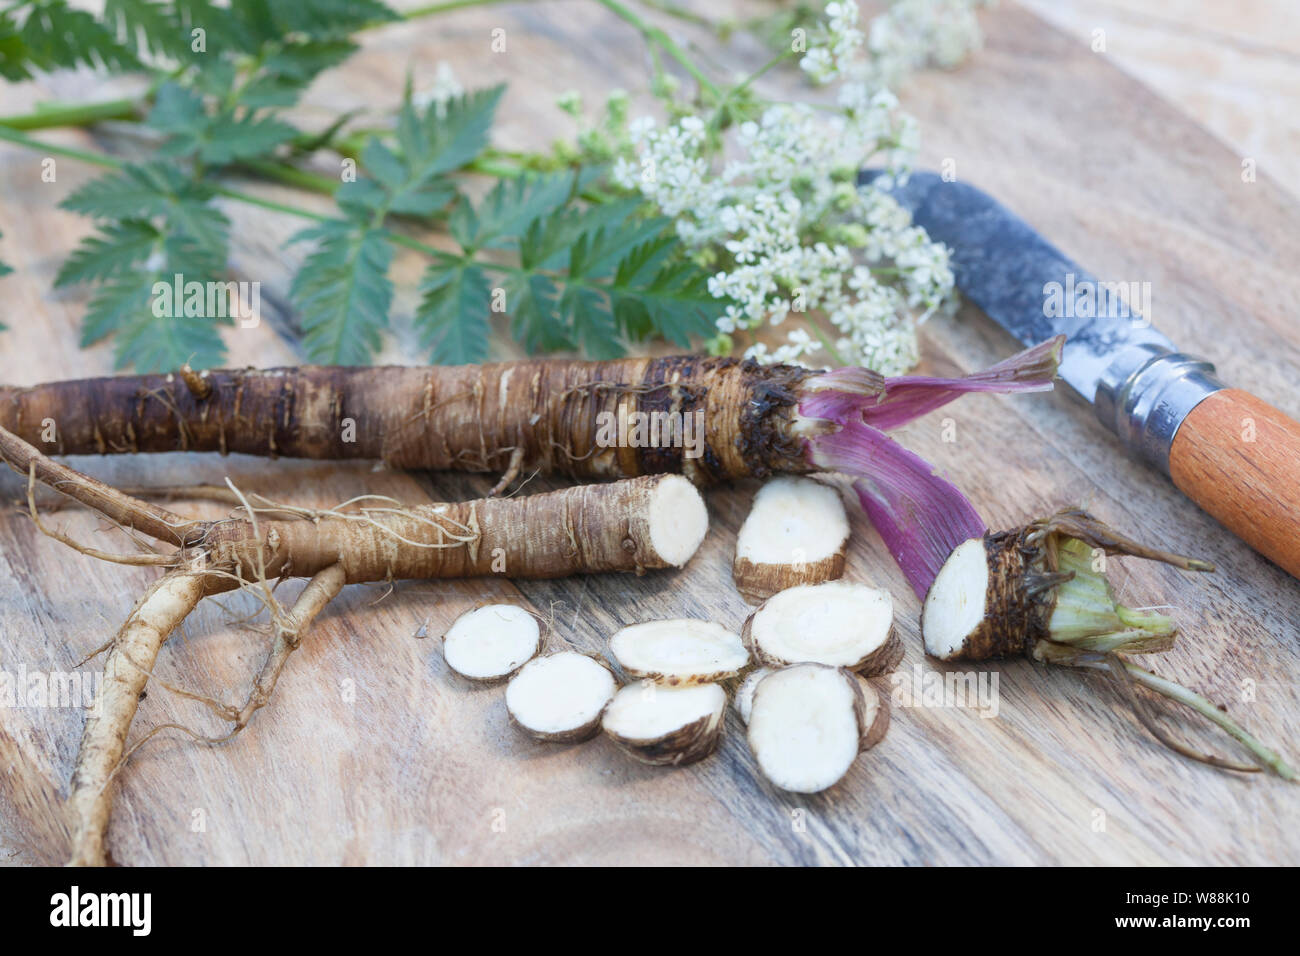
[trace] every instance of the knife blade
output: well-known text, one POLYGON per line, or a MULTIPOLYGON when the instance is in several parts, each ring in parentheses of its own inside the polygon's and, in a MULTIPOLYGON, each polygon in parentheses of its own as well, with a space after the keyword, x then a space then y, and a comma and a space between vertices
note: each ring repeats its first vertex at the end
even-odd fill
MULTIPOLYGON (((1183 353, 1120 295, 1121 284, 1101 281, 1057 249, 1019 217, 979 188, 922 170, 889 190, 933 239, 947 244, 958 289, 996 322, 1027 346, 1065 333, 1059 376, 1093 406, 1101 422, 1117 435, 1127 451, 1162 470, 1176 486, 1246 542, 1294 576, 1300 577, 1300 424, 1248 392, 1226 387, 1210 362, 1183 353)), ((859 181, 869 182, 880 173, 864 169, 859 181)))

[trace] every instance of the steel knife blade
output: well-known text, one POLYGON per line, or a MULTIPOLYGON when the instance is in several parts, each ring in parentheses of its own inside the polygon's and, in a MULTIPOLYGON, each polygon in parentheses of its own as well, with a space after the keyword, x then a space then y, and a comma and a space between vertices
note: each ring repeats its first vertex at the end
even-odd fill
MULTIPOLYGON (((932 237, 949 247, 957 287, 996 322, 1027 346, 1065 333, 1060 377, 1091 404, 1104 425, 1117 434, 1127 450, 1168 474, 1179 488, 1252 546, 1295 576, 1300 578, 1300 424, 1248 392, 1229 388, 1217 378, 1212 363, 1182 353, 1120 294, 1121 284, 1100 281, 1047 241, 1017 215, 977 187, 922 170, 888 190, 932 237)), ((865 169, 859 179, 868 183, 880 173, 865 169)))

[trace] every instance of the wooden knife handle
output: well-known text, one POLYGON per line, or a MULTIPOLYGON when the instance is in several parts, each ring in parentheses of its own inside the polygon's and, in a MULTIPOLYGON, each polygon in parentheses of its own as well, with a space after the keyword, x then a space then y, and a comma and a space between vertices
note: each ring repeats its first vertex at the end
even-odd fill
POLYGON ((1247 543, 1294 576, 1300 579, 1300 424, 1248 392, 1230 388, 1214 392, 1196 405, 1179 426, 1169 451, 1169 471, 1176 486, 1247 543))

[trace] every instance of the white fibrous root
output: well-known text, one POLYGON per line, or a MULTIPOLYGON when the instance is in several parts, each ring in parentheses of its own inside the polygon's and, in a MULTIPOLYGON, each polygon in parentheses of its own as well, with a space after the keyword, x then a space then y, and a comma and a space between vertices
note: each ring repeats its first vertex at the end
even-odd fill
POLYGON ((893 670, 902 658, 904 649, 894 627, 892 597, 888 591, 850 582, 837 581, 789 588, 772 596, 749 617, 741 633, 745 643, 760 664, 770 667, 781 667, 798 663, 820 663, 873 676, 893 670))
POLYGON ((613 742, 639 761, 653 765, 681 766, 700 760, 714 751, 720 737, 727 700, 726 692, 717 683, 678 687, 666 687, 645 681, 621 689, 610 703, 602 720, 603 729, 613 742))
POLYGON ((622 628, 610 639, 610 652, 614 660, 630 677, 649 680, 668 686, 702 684, 735 677, 749 662, 750 656, 739 635, 716 623, 697 619, 672 619, 640 623, 622 628))
POLYGON ((759 682, 774 671, 770 668, 764 667, 757 667, 746 676, 737 689, 733 701, 733 705, 742 722, 747 725, 749 721, 752 705, 753 693, 759 682))
POLYGON ((798 793, 815 793, 828 789, 844 777, 860 753, 872 747, 884 737, 889 719, 887 706, 872 686, 845 669, 807 662, 775 671, 762 678, 754 688, 747 733, 750 748, 763 775, 777 788, 798 793))
POLYGON ((541 636, 539 626, 533 615, 521 607, 505 604, 491 604, 474 609, 460 615, 444 636, 443 653, 448 666, 456 673, 471 680, 488 682, 505 680, 539 652, 541 636))
POLYGON ((506 704, 511 719, 523 730, 534 737, 546 741, 570 743, 588 740, 598 732, 602 715, 617 690, 617 682, 607 666, 595 658, 573 651, 565 651, 533 659, 522 667, 506 687, 506 704))
POLYGON ((770 480, 758 491, 751 510, 739 532, 732 576, 740 593, 751 603, 759 603, 777 592, 794 585, 815 583, 839 578, 843 574, 849 531, 849 522, 840 494, 836 489, 811 478, 782 476, 770 480))

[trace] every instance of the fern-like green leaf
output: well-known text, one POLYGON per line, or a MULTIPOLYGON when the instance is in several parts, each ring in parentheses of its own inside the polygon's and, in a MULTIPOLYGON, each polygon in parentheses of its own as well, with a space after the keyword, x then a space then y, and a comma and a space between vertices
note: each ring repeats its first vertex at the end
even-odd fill
POLYGON ((381 334, 386 327, 394 289, 386 274, 393 258, 393 246, 382 231, 347 222, 333 221, 298 233, 291 241, 316 240, 317 246, 305 261, 292 282, 291 297, 302 318, 305 350, 309 360, 325 364, 352 365, 369 363, 381 345, 381 334))
POLYGON ((180 59, 188 55, 192 41, 190 34, 182 29, 177 19, 175 5, 164 0, 105 0, 103 20, 109 29, 113 30, 119 41, 141 57, 152 56, 180 59))
POLYGON ((335 39, 347 36, 365 27, 398 20, 400 16, 379 0, 265 0, 276 25, 285 33, 301 33, 316 39, 335 39))
POLYGON ((86 237, 61 267, 54 281, 54 287, 111 278, 146 261, 161 243, 162 233, 148 220, 125 220, 104 225, 99 234, 86 237))
POLYGON ((37 73, 84 66, 96 69, 120 72, 138 69, 141 65, 132 48, 119 41, 117 35, 100 22, 89 12, 71 7, 65 0, 26 0, 13 4, 0 14, 0 76, 12 81, 28 79, 37 73))
POLYGON ((189 179, 182 170, 164 161, 144 164, 128 164, 120 170, 98 178, 77 189, 61 203, 62 207, 102 221, 119 221, 135 219, 162 220, 167 234, 189 237, 206 257, 208 271, 217 272, 224 268, 229 240, 229 220, 209 202, 215 194, 211 186, 189 179))
POLYGON ((551 216, 570 200, 574 187, 574 175, 564 172, 534 176, 524 175, 498 180, 477 208, 467 201, 458 202, 449 218, 448 227, 454 239, 467 251, 516 245, 519 237, 534 221, 551 216))
POLYGON ((101 232, 84 240, 61 268, 55 283, 96 282, 83 323, 83 344, 90 344, 112 334, 118 367, 130 365, 143 372, 176 367, 188 360, 218 365, 224 353, 218 324, 229 321, 228 315, 186 315, 181 302, 162 309, 150 293, 158 282, 171 287, 179 274, 182 283, 218 281, 224 272, 227 255, 229 220, 209 202, 214 195, 211 187, 191 180, 176 166, 160 162, 129 165, 82 186, 63 201, 64 207, 99 220, 101 232))
POLYGON ((613 302, 614 314, 622 332, 629 339, 642 340, 659 335, 683 347, 690 347, 691 335, 702 336, 712 333, 716 318, 727 304, 711 295, 707 287, 708 273, 691 261, 671 259, 676 246, 672 239, 665 237, 639 246, 621 263, 608 289, 613 302))
POLYGON ((251 108, 294 106, 307 86, 322 72, 341 64, 357 50, 356 45, 346 40, 319 41, 313 40, 295 41, 288 43, 266 58, 262 71, 242 88, 238 98, 240 103, 251 108))
POLYGON ((350 213, 429 215, 443 208, 456 194, 455 188, 445 177, 446 173, 464 166, 478 156, 487 145, 490 128, 504 87, 498 86, 451 99, 441 107, 433 103, 421 114, 407 98, 398 117, 396 152, 376 139, 369 141, 362 154, 361 161, 370 178, 344 184, 337 193, 337 202, 350 213))
POLYGON ((209 116, 202 98, 197 92, 172 82, 161 85, 147 121, 150 126, 166 134, 168 139, 158 151, 165 156, 196 156, 205 164, 222 165, 267 154, 296 135, 296 130, 288 124, 273 118, 255 116, 249 113, 236 117, 229 109, 209 116))
POLYGON ((421 287, 422 299, 413 319, 423 347, 431 350, 431 360, 436 364, 468 364, 482 362, 487 358, 490 329, 491 284, 483 268, 474 264, 436 262, 427 269, 421 287))

